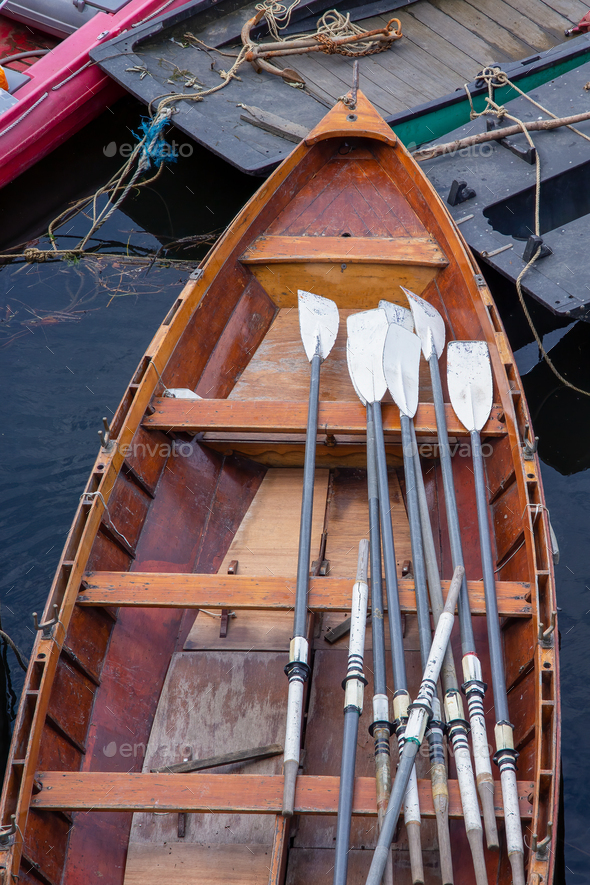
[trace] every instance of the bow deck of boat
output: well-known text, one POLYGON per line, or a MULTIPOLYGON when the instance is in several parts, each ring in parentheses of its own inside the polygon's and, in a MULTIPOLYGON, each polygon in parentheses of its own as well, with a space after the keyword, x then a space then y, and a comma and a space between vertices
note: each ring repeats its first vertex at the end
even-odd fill
MULTIPOLYGON (((432 302, 445 318, 448 338, 479 338, 489 342, 494 372, 494 409, 483 434, 510 712, 519 752, 519 807, 528 844, 536 837, 536 850, 527 852, 528 882, 552 881, 551 825, 556 822, 559 761, 559 708, 554 593, 548 528, 536 456, 527 454, 532 433, 518 374, 492 299, 438 198, 391 131, 360 94, 354 112, 339 104, 259 190, 178 298, 143 358, 115 417, 109 445, 101 450, 68 538, 43 620, 49 621, 56 604, 60 620, 37 637, 17 721, 1 808, 4 834, 0 862, 22 885, 100 882, 109 885, 148 883, 272 883, 331 882, 347 638, 333 639, 349 608, 359 539, 368 533, 363 412, 346 373, 344 317, 386 299, 402 303, 401 284, 432 302), (300 288, 335 299, 341 314, 340 335, 322 370, 312 540, 316 560, 324 531, 328 537, 309 594, 309 636, 313 654, 304 725, 304 754, 291 825, 280 815, 282 792, 281 756, 269 756, 194 773, 153 772, 189 759, 202 759, 284 742, 287 683, 283 673, 292 626, 309 369, 299 338, 295 293, 300 288)), ((383 411, 410 694, 418 691, 420 664, 397 408, 385 402, 383 411)), ((476 638, 486 677, 489 667, 473 483, 467 438, 449 408, 448 417, 476 638)), ((373 750, 367 708, 360 723, 349 882, 364 883, 376 837, 373 750)), ((416 427, 443 578, 448 586, 451 570, 429 379, 423 367, 416 427)), ((450 761, 450 812, 456 882, 470 885, 473 876, 452 759, 450 761)), ((419 768, 426 881, 440 881, 427 758, 420 757, 419 768)), ((393 845, 397 882, 409 882, 406 831, 402 826, 393 845)), ((504 848, 486 855, 490 883, 511 882, 504 848)), ((496 783, 496 809, 502 830, 502 802, 496 783)), ((369 630, 365 672, 372 672, 369 630)))

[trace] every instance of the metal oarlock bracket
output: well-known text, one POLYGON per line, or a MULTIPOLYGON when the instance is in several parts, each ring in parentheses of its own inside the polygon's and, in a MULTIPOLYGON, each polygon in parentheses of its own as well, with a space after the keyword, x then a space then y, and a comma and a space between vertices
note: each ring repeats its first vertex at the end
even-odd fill
POLYGON ((54 618, 51 620, 41 624, 38 621, 38 616, 37 612, 33 612, 34 627, 36 631, 42 631, 42 639, 52 639, 52 628, 59 622, 58 611, 58 607, 55 603, 53 606, 54 618))
POLYGON ((536 860, 541 861, 545 861, 549 858, 550 847, 552 839, 552 821, 547 822, 547 836, 540 842, 538 842, 538 837, 536 833, 533 834, 531 842, 531 849, 535 856, 536 860))
POLYGON ((12 837, 17 833, 16 817, 13 813, 10 817, 11 817, 11 823, 8 829, 4 828, 0 830, 0 847, 5 848, 9 846, 13 842, 12 837))
POLYGON ((527 422, 525 425, 525 440, 521 444, 523 451, 523 459, 527 461, 531 461, 534 459, 534 455, 537 451, 539 438, 535 437, 531 442, 530 435, 530 426, 527 422))
POLYGON ((103 417, 102 419, 104 427, 104 431, 97 431, 101 441, 101 447, 107 452, 111 452, 114 446, 114 442, 110 438, 111 430, 107 418, 103 417))
POLYGON ((539 624, 538 639, 539 645, 543 648, 552 648, 554 644, 554 639, 553 635, 555 630, 556 616, 556 612, 551 612, 550 623, 549 627, 544 631, 544 624, 540 622, 539 624))

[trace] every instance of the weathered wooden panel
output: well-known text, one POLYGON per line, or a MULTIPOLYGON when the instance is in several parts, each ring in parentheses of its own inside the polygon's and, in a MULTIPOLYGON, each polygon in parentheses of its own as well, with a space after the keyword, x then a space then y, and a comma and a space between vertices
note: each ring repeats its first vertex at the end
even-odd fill
POLYGON ((511 620, 505 627, 502 632, 504 644, 504 657, 506 664, 506 685, 510 686, 525 672, 533 665, 533 658, 536 645, 536 637, 534 633, 532 621, 511 620))
POLYGON ((306 185, 268 228, 267 235, 314 236, 340 236, 347 233, 355 237, 371 236, 376 237, 423 236, 427 233, 423 224, 411 210, 405 197, 397 186, 384 172, 377 160, 368 158, 344 163, 337 159, 333 159, 325 165, 315 178, 306 185))
POLYGON ((269 297, 255 279, 251 279, 224 329, 196 387, 196 393, 206 398, 222 398, 228 395, 250 361, 251 355, 262 341, 275 313, 276 309, 269 297))
POLYGON ((96 689, 94 683, 78 671, 62 657, 59 662, 57 669, 51 698, 48 710, 48 714, 65 732, 67 736, 72 738, 79 746, 84 746, 96 689))
MULTIPOLYGON (((183 760, 185 746, 190 746, 193 758, 197 759, 240 750, 247 746, 264 746, 284 741, 288 681, 282 671, 287 655, 279 653, 250 651, 243 652, 175 653, 169 670, 143 762, 144 772, 183 760)), ((200 813, 188 817, 184 841, 205 845, 222 843, 229 846, 233 843, 268 846, 272 844, 274 821, 267 815, 212 815, 200 813)), ((176 815, 135 815, 131 837, 132 841, 163 843, 178 841, 176 815)), ((216 774, 238 773, 268 775, 279 774, 282 766, 282 756, 264 760, 236 763, 215 769, 216 774)))
POLYGON ((271 858, 272 845, 250 845, 230 844, 201 846, 188 842, 147 843, 130 841, 125 874, 125 885, 153 885, 154 881, 161 885, 194 885, 197 880, 199 885, 227 885, 233 883, 244 885, 267 885, 269 877, 269 866, 271 858))
POLYGON ((492 506, 492 514, 496 547, 497 562, 501 562, 512 549, 525 530, 523 520, 523 510, 520 499, 517 484, 513 482, 496 500, 492 506))
POLYGON ((514 480, 514 462, 509 437, 504 437, 486 440, 485 444, 491 448, 491 454, 484 459, 488 500, 493 501, 499 493, 508 487, 514 480))
MULTIPOLYGON (((229 395, 231 400, 282 400, 307 402, 309 397, 310 367, 301 341, 298 311, 292 307, 279 310, 273 324, 229 395)), ((354 310, 339 310, 340 320, 337 338, 328 358, 322 365, 320 377, 320 400, 325 401, 356 401, 357 397, 349 377, 346 361, 346 319, 354 310)))

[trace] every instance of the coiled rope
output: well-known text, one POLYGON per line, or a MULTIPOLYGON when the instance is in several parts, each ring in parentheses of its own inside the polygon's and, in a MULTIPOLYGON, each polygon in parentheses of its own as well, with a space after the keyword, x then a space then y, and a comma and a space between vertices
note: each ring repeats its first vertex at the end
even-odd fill
MULTIPOLYGON (((468 84, 463 84, 470 104, 470 120, 487 115, 506 117, 520 126, 531 148, 535 148, 532 138, 523 121, 517 117, 509 113, 503 105, 498 105, 494 98, 494 88, 506 85, 511 87, 548 116, 557 119, 555 115, 516 86, 499 67, 488 67, 483 70, 478 79, 484 80, 488 89, 485 108, 479 113, 475 110, 468 84)), ((544 348, 541 336, 538 333, 525 302, 522 286, 522 281, 539 257, 542 249, 540 245, 516 279, 516 290, 523 312, 543 358, 553 373, 563 385, 582 395, 590 397, 590 391, 578 387, 564 377, 559 371, 544 348)), ((535 236, 540 237, 540 212, 541 168, 539 152, 535 149, 536 182, 535 187, 535 211, 534 220, 535 236)), ((590 137, 569 124, 571 130, 590 142, 590 137)))

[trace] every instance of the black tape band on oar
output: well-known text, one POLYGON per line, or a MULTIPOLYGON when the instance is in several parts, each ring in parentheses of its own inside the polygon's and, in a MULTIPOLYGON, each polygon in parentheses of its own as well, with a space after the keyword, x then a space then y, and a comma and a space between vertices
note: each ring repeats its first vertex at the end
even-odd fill
POLYGON ((488 419, 493 401, 493 382, 488 347, 484 341, 456 341, 449 344, 447 352, 448 368, 448 385, 451 402, 458 418, 470 433, 485 600, 496 721, 495 734, 497 752, 493 758, 500 770, 502 788, 507 849, 511 865, 514 885, 525 885, 524 848, 516 776, 516 761, 518 754, 514 749, 513 728, 509 716, 504 663, 495 584, 495 578, 488 519, 488 508, 480 432, 488 419))
POLYGON ((306 292, 298 291, 300 328, 303 344, 311 366, 309 406, 305 450, 302 503, 293 636, 290 645, 289 661, 285 669, 289 682, 284 760, 283 767, 284 774, 283 815, 291 816, 294 810, 295 788, 299 765, 304 686, 309 674, 307 631, 307 609, 311 552, 311 540, 315 470, 315 459, 319 402, 320 367, 322 362, 328 355, 335 341, 339 323, 338 311, 334 302, 306 292))

